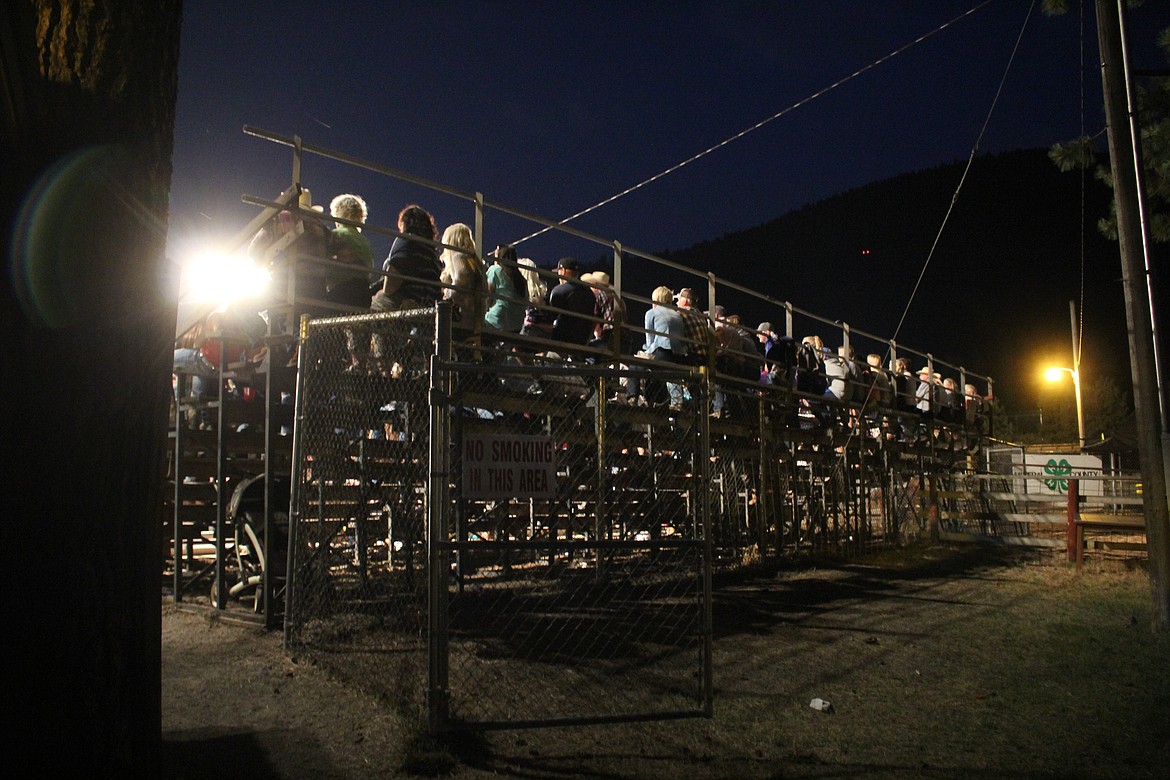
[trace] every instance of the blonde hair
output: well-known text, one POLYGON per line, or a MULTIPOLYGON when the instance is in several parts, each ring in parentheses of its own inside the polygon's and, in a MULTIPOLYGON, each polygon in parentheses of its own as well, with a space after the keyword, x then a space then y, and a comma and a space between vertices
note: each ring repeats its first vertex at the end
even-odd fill
POLYGON ((671 289, 665 286, 660 286, 653 291, 651 298, 654 302, 662 304, 671 302, 673 298, 673 293, 671 289))
POLYGON ((520 266, 519 270, 527 282, 529 302, 535 304, 544 304, 547 292, 547 286, 542 276, 537 272, 535 262, 529 258, 519 258, 517 262, 520 266))
MULTIPOLYGON (((461 286, 478 286, 465 278, 465 273, 469 272, 482 278, 482 267, 475 255, 476 250, 470 227, 463 223, 455 223, 445 229, 442 238, 442 243, 449 246, 443 248, 440 258, 443 268, 440 278, 445 284, 457 284, 461 286)), ((449 289, 445 294, 450 294, 449 289)))
POLYGON ((342 194, 333 198, 330 204, 330 212, 331 216, 351 221, 364 223, 368 215, 367 205, 362 197, 352 194, 342 194))
POLYGON ((476 250, 474 239, 469 226, 463 223, 456 223, 447 227, 444 231, 441 243, 458 248, 454 250, 445 247, 443 252, 444 258, 450 253, 456 252, 464 254, 475 254, 476 250))

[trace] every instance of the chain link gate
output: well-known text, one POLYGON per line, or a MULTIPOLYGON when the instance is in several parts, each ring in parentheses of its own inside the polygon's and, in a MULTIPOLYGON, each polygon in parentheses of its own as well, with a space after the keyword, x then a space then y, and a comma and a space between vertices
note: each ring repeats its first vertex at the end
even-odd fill
POLYGON ((313 320, 303 322, 299 347, 289 544, 289 583, 286 594, 285 646, 311 650, 336 661, 342 674, 385 677, 384 695, 408 709, 421 709, 426 683, 429 560, 425 532, 429 500, 428 457, 430 444, 429 355, 434 352, 435 310, 421 310, 313 320))
MULTIPOLYGON (((706 384, 697 370, 654 368, 654 379, 684 384, 693 399, 688 412, 669 413, 611 402, 607 392, 618 377, 647 374, 550 358, 458 363, 438 359, 450 350, 445 305, 433 309, 305 321, 300 345, 285 644, 325 654, 355 670, 363 658, 372 658, 385 695, 426 716, 433 732, 456 724, 472 728, 710 715, 710 543, 706 533, 711 498, 706 384)), ((481 358, 478 348, 456 346, 456 357, 481 358)))
POLYGON ((688 411, 671 415, 610 400, 620 378, 640 372, 527 355, 495 363, 439 363, 449 416, 450 446, 441 450, 449 459, 437 469, 449 475, 451 512, 442 547, 449 554, 446 609, 436 624, 439 679, 431 697, 444 703, 439 719, 473 728, 599 722, 708 715, 711 710, 710 545, 706 535, 710 488, 705 392, 692 372, 654 367, 654 378, 686 385, 693 399, 688 411))

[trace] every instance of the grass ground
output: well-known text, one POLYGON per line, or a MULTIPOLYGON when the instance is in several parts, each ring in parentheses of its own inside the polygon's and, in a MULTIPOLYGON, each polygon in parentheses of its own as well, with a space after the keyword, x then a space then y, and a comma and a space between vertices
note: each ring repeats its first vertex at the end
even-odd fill
MULTIPOLYGON (((500 731, 456 736, 443 744, 419 739, 416 727, 393 714, 368 680, 363 685, 322 665, 293 664, 270 637, 254 636, 240 645, 239 629, 171 610, 164 618, 164 735, 171 759, 197 763, 206 742, 234 734, 263 765, 248 777, 369 777, 416 772, 462 777, 735 778, 1106 778, 1165 777, 1170 770, 1170 636, 1149 631, 1149 584, 1142 568, 1093 558, 1081 574, 1053 555, 927 545, 849 563, 829 563, 732 578, 718 583, 714 613, 715 714, 713 718, 601 726, 500 731), (270 709, 251 701, 246 711, 284 713, 289 729, 268 728, 218 711, 193 712, 180 693, 198 688, 199 664, 175 661, 214 634, 227 639, 277 682, 270 709), (832 702, 831 712, 809 708, 814 696, 832 702)), ((269 695, 262 684, 249 697, 269 695)))

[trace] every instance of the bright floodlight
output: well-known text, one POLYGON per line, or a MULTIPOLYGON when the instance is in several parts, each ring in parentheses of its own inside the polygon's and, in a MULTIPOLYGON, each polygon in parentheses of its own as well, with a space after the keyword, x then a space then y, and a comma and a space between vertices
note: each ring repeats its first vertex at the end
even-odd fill
POLYGON ((1049 381, 1059 381, 1063 372, 1062 368, 1053 367, 1046 369, 1045 378, 1049 381))
POLYGON ((201 302, 226 303, 247 298, 261 293, 269 282, 270 274, 266 269, 256 267, 249 258, 208 251, 194 257, 183 266, 181 287, 183 300, 191 302, 201 302))

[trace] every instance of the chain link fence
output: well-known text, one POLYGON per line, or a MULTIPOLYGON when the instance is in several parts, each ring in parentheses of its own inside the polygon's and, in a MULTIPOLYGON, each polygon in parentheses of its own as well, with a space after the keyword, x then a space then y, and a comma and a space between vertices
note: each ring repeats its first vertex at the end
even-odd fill
POLYGON ((887 448, 896 424, 799 394, 791 387, 707 374, 708 369, 594 353, 560 355, 548 344, 496 341, 479 333, 451 332, 445 305, 434 308, 307 321, 302 330, 296 414, 286 638, 427 721, 432 728, 592 722, 710 714, 712 705, 710 587, 713 572, 795 554, 849 554, 923 529, 919 489, 923 459, 887 448))
POLYGON ((655 368, 654 381, 672 381, 693 399, 685 411, 616 403, 609 396, 646 369, 591 365, 549 355, 499 351, 458 343, 449 354, 476 362, 450 363, 435 358, 436 309, 308 321, 302 334, 296 426, 290 578, 285 634, 290 645, 311 650, 354 675, 364 664, 381 668, 375 687, 410 711, 425 712, 433 727, 588 721, 704 714, 710 705, 709 642, 710 551, 704 533, 709 495, 705 402, 693 370, 655 368))

